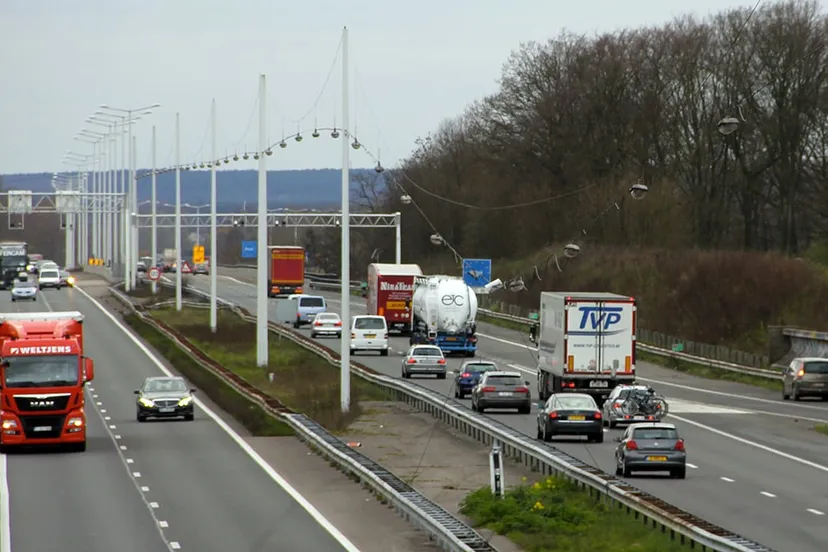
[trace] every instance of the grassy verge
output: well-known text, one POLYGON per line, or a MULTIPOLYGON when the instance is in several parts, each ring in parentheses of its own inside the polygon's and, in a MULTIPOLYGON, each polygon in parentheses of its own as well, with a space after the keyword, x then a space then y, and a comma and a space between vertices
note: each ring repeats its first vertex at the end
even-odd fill
POLYGON ((351 409, 346 415, 340 412, 340 371, 324 360, 290 341, 270 334, 269 362, 266 370, 256 366, 255 327, 229 311, 219 311, 217 333, 212 333, 209 327, 209 312, 202 310, 185 308, 180 313, 170 309, 159 309, 152 312, 153 316, 179 331, 203 352, 253 385, 279 400, 286 406, 315 420, 331 431, 343 430, 363 413, 362 402, 391 400, 390 395, 379 387, 356 377, 351 379, 351 409), (269 373, 273 374, 273 384, 269 380, 269 373))
POLYGON ((472 520, 476 527, 485 527, 506 537, 528 552, 579 552, 591 550, 606 552, 621 552, 633 550, 637 552, 675 552, 689 550, 689 546, 669 539, 667 535, 654 530, 619 509, 613 509, 591 496, 563 478, 549 477, 531 486, 522 485, 506 492, 505 498, 495 498, 487 487, 470 493, 461 504, 461 512, 472 520))
POLYGON ((141 320, 137 315, 132 314, 125 317, 126 323, 157 351, 176 367, 179 372, 220 407, 236 419, 254 436, 284 436, 293 434, 292 429, 286 424, 278 420, 239 393, 210 372, 203 369, 172 342, 150 325, 141 320))
POLYGON ((814 428, 814 430, 824 435, 828 436, 828 424, 817 424, 814 428))
MULTIPOLYGON (((775 391, 781 391, 781 380, 773 380, 752 375, 733 372, 682 360, 676 360, 638 350, 637 355, 638 359, 670 369, 703 378, 722 381, 729 381, 746 384, 775 391)), ((478 315, 479 321, 505 328, 528 333, 529 325, 517 322, 495 318, 483 315, 478 315)))

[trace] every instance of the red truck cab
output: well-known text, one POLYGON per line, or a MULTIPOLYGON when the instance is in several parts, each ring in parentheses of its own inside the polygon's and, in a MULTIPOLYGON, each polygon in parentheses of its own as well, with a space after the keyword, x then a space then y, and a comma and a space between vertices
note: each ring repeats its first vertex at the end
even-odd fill
POLYGON ((86 450, 86 426, 84 386, 94 378, 93 360, 83 356, 83 315, 78 311, 67 312, 15 313, 0 313, 0 412, 0 449, 39 445, 59 445, 80 452, 86 450))
POLYGON ((367 314, 385 317, 389 330, 404 334, 410 332, 412 311, 410 306, 413 296, 415 276, 422 276, 422 271, 418 264, 393 264, 373 263, 368 266, 367 291, 367 314))
POLYGON ((274 297, 285 296, 303 293, 305 265, 305 249, 300 246, 268 246, 270 257, 270 263, 268 297, 274 297))

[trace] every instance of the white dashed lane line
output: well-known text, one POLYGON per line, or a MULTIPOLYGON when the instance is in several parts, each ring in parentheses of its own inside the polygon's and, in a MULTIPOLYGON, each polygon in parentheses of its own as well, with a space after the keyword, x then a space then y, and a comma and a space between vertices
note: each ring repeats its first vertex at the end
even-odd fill
POLYGON ((686 463, 686 466, 692 469, 698 469, 698 466, 690 463, 686 463))
POLYGON ((808 512, 818 516, 822 516, 826 514, 825 513, 821 511, 813 509, 807 509, 808 512))
MULTIPOLYGON (((118 454, 131 476, 134 484, 139 491, 141 498, 149 510, 150 514, 155 522, 161 537, 169 550, 181 550, 180 542, 168 540, 164 530, 169 528, 169 524, 167 521, 158 519, 156 513, 160 508, 160 504, 155 501, 150 501, 146 496, 151 489, 147 486, 138 485, 138 480, 142 478, 141 472, 137 471, 132 471, 135 462, 133 458, 127 458, 123 452, 127 450, 127 446, 120 443, 122 436, 113 432, 118 429, 115 424, 107 423, 111 421, 111 416, 103 416, 107 411, 103 406, 102 401, 96 401, 94 408, 101 419, 105 422, 104 426, 111 439, 118 447, 118 454)), ((94 388, 90 386, 87 389, 94 399, 99 399, 98 394, 94 394, 94 388)))
POLYGON ((732 483, 736 480, 727 477, 721 476, 720 479, 726 482, 732 483))
POLYGON ((775 494, 764 491, 761 491, 760 494, 769 498, 776 498, 776 496, 775 494))

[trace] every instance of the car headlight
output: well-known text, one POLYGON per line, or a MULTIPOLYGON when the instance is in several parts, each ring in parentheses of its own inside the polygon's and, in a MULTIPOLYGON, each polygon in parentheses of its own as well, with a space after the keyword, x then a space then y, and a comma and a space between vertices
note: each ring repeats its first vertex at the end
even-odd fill
POLYGON ((67 425, 71 427, 82 427, 84 422, 82 417, 72 417, 67 421, 67 425))
POLYGON ((71 285, 74 285, 75 281, 75 278, 72 276, 71 276, 67 278, 67 283, 71 285))
POLYGON ((140 398, 139 399, 139 403, 144 406, 147 407, 154 407, 155 405, 153 401, 142 397, 140 398))
POLYGON ((12 420, 4 420, 2 423, 2 429, 4 430, 17 429, 18 425, 16 421, 12 420))
POLYGON ((192 402, 192 397, 188 396, 183 398, 178 402, 178 406, 182 407, 186 407, 187 406, 192 402))

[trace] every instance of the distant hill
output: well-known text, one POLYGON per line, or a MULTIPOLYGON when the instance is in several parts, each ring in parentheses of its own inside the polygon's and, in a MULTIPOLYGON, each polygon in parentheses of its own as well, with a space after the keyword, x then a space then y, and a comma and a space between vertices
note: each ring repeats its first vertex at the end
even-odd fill
MULTIPOLYGON (((268 208, 314 208, 319 209, 336 208, 341 202, 341 172, 339 169, 268 171, 268 208)), ((246 203, 250 211, 257 205, 258 175, 256 170, 222 171, 217 172, 217 199, 219 204, 240 206, 246 203)), ((182 171, 182 202, 197 205, 208 204, 210 196, 210 171, 182 171)), ((4 191, 11 190, 30 190, 37 193, 47 193, 52 191, 50 173, 0 175, 4 191)), ((175 173, 165 173, 157 177, 157 200, 172 204, 175 200, 175 173)), ((352 193, 360 188, 359 179, 373 181, 379 177, 373 169, 352 169, 350 173, 352 193)), ((138 202, 150 200, 151 196, 150 178, 139 179, 138 202)), ((381 186, 386 185, 379 175, 381 186)), ((139 175, 146 169, 140 169, 139 175)), ((68 177, 74 173, 65 173, 68 177)))

